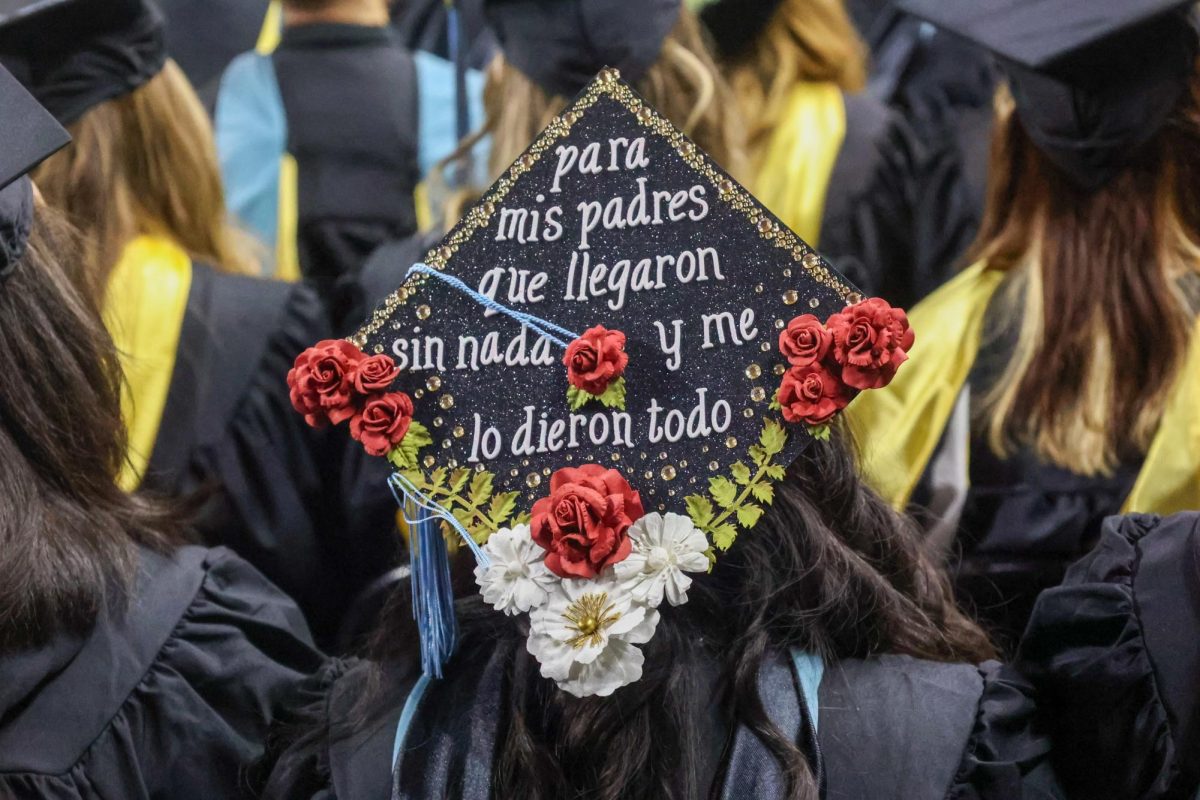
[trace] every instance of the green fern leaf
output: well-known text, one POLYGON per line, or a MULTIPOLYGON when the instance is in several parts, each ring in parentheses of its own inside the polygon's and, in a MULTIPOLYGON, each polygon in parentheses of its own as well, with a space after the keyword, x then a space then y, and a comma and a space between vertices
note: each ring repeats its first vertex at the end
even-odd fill
POLYGON ((748 529, 752 528, 756 525, 763 513, 763 508, 752 503, 748 503, 737 508, 737 517, 739 524, 748 529))
POLYGON ((774 488, 771 484, 764 482, 759 482, 750 486, 750 491, 756 500, 765 503, 769 505, 773 503, 774 495, 774 488))
POLYGON ((604 393, 599 398, 600 402, 607 408, 615 408, 619 410, 624 411, 626 407, 626 382, 623 376, 609 385, 604 393))
POLYGON ((710 500, 702 495, 689 495, 685 500, 687 512, 694 525, 701 529, 704 529, 713 521, 715 510, 710 500))
POLYGON ((741 462, 735 462, 730 469, 731 474, 736 482, 740 485, 746 486, 750 484, 752 479, 751 471, 748 466, 741 462))
POLYGON ((593 399, 592 395, 570 384, 567 390, 567 397, 569 406, 572 411, 577 411, 593 399))
POLYGON ((709 478, 709 488, 712 496, 720 507, 726 509, 730 508, 736 502, 738 491, 736 485, 728 479, 722 476, 709 478))
POLYGON ((712 529, 712 539, 714 546, 720 550, 725 551, 729 549, 737 538, 738 532, 736 527, 731 522, 725 522, 712 529))

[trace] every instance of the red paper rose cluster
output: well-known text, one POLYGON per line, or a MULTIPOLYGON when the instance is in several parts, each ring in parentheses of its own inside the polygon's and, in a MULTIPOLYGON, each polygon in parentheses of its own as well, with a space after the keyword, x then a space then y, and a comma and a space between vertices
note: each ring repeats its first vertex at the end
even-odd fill
POLYGON ((412 423, 414 408, 411 398, 405 393, 387 391, 400 373, 391 357, 384 354, 368 356, 346 340, 324 340, 299 355, 287 376, 292 405, 314 428, 349 420, 352 437, 361 443, 370 456, 385 456, 403 440, 412 423))
POLYGON ((605 393, 611 384, 622 377, 628 364, 628 356, 625 351, 626 335, 620 331, 611 331, 601 326, 594 326, 568 346, 564 358, 568 373, 568 380, 571 385, 588 394, 599 397, 605 393))
POLYGON ((605 568, 629 557, 632 547, 627 530, 645 514, 640 496, 618 471, 592 463, 575 468, 565 468, 556 472, 550 479, 550 496, 539 500, 533 505, 530 525, 532 539, 548 552, 544 562, 550 571, 563 578, 594 578, 605 568))
POLYGON ((870 298, 832 315, 824 324, 811 313, 794 318, 779 335, 779 347, 789 364, 776 397, 786 421, 816 426, 824 425, 852 399, 854 390, 879 389, 890 383, 900 365, 906 361, 915 337, 903 310, 894 308, 881 298, 870 298))

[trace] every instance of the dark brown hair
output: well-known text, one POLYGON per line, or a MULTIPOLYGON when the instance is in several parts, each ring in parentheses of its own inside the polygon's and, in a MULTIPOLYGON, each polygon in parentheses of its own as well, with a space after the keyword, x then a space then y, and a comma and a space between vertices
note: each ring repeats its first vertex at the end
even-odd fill
POLYGON ((46 208, 39 206, 28 250, 0 290, 0 432, 0 653, 39 646, 61 631, 84 632, 104 605, 121 601, 135 571, 138 544, 163 551, 169 548, 174 533, 167 510, 121 492, 115 481, 125 456, 125 434, 120 411, 121 375, 115 350, 91 299, 76 289, 83 267, 75 234, 46 208))
MULTIPOLYGON (((996 656, 988 637, 956 608, 946 576, 925 554, 918 530, 862 484, 842 430, 828 442, 815 442, 791 467, 767 515, 719 558, 712 574, 698 576, 684 607, 666 607, 654 638, 646 645, 643 678, 608 697, 577 699, 543 678, 524 644, 528 626, 522 618, 503 617, 485 606, 477 594, 458 602, 464 637, 451 669, 472 669, 500 648, 509 666, 493 780, 493 796, 537 800, 587 797, 596 800, 656 800, 704 796, 707 755, 696 743, 696 730, 710 724, 711 704, 721 702, 725 719, 745 724, 765 742, 789 778, 788 800, 816 800, 818 788, 803 752, 770 722, 756 686, 760 666, 769 655, 795 646, 834 659, 893 653, 942 662, 978 662, 996 656), (696 665, 708 663, 720 670, 722 693, 714 700, 693 678, 696 665)), ((420 663, 409 608, 403 595, 388 610, 373 649, 380 693, 402 666, 420 663)), ((434 683, 425 702, 432 708, 452 700, 438 698, 442 684, 434 683)), ((381 706, 379 695, 365 697, 364 708, 381 706)), ((720 773, 709 783, 715 797, 722 781, 720 773)))
POLYGON ((1111 181, 1095 192, 1077 188, 1040 153, 1026 134, 1006 92, 1000 95, 986 210, 975 253, 993 268, 1011 273, 990 313, 1019 327, 1013 358, 982 404, 981 413, 992 448, 1003 455, 1022 445, 1032 447, 1043 459, 1085 475, 1102 474, 1147 452, 1188 346, 1193 311, 1189 309, 1180 280, 1200 269, 1200 86, 1195 81, 1162 131, 1111 181))

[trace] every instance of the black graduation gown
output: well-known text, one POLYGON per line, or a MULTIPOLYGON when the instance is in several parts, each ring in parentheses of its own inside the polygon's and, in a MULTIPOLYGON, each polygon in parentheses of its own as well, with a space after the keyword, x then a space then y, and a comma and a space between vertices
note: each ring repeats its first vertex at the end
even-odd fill
POLYGON ((287 151, 296 159, 298 179, 297 249, 302 275, 318 284, 326 298, 339 277, 356 274, 366 257, 383 242, 410 235, 418 229, 413 192, 421 180, 418 158, 418 78, 413 57, 390 28, 333 24, 312 24, 286 28, 272 59, 287 122, 287 151))
POLYGON ((244 561, 227 550, 184 547, 169 557, 142 550, 138 578, 127 609, 103 612, 87 636, 61 635, 39 650, 0 657, 0 797, 27 799, 209 800, 248 797, 246 771, 262 753, 269 727, 292 702, 303 678, 321 669, 322 661, 297 606, 244 561))
MULTIPOLYGON (((768 661, 760 677, 765 706, 774 720, 825 772, 826 800, 902 800, 1062 798, 1049 759, 1049 742, 1035 730, 1035 708, 1029 685, 1010 668, 993 663, 981 666, 933 664, 897 655, 867 660, 846 660, 827 667, 819 691, 819 757, 809 744, 811 733, 790 669, 777 660, 768 661)), ((368 800, 454 797, 460 800, 485 800, 491 796, 490 777, 496 741, 504 734, 500 711, 510 656, 498 647, 492 655, 453 664, 446 680, 430 685, 409 729, 393 795, 392 755, 396 728, 412 678, 397 678, 396 691, 365 712, 361 704, 370 680, 370 664, 338 664, 332 672, 308 683, 307 733, 293 740, 278 757, 264 796, 270 800, 368 800)), ((737 728, 728 756, 728 776, 718 794, 724 800, 767 800, 782 797, 783 782, 773 759, 749 730, 737 728)), ((710 781, 716 776, 727 733, 713 714, 695 716, 715 723, 697 732, 701 747, 712 755, 703 761, 710 781)))
POLYGON ((209 110, 214 109, 221 74, 227 65, 238 55, 254 47, 262 31, 270 0, 156 0, 166 19, 166 51, 180 66, 209 110))
POLYGON ((1133 515, 1108 519, 1096 549, 1071 568, 1061 586, 1042 593, 1020 649, 1019 665, 1036 685, 1051 733, 1072 745, 1056 750, 1055 760, 1065 785, 1078 797, 1112 800, 1195 797, 1200 778, 1200 514, 1187 513, 1165 518, 1152 515, 1133 515))
POLYGON ((298 353, 331 335, 323 306, 312 289, 305 286, 229 275, 196 263, 166 405, 142 489, 177 497, 199 492, 206 500, 195 523, 205 543, 230 546, 300 602, 320 642, 330 642, 343 612, 359 590, 390 567, 395 558, 394 503, 386 487, 387 466, 365 458, 341 429, 312 430, 291 406, 286 377, 298 353))
POLYGON ((821 253, 868 296, 882 296, 896 306, 910 307, 952 275, 957 261, 975 234, 978 222, 959 158, 951 143, 942 139, 922 140, 901 116, 869 93, 845 94, 846 135, 830 176, 822 219, 819 247, 821 253))

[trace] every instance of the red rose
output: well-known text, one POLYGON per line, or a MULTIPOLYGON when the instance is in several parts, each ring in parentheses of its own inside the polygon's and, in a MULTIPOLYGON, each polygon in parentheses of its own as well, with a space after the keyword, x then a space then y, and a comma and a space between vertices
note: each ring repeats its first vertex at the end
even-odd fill
POLYGON ((792 366, 803 367, 821 361, 827 353, 832 341, 832 336, 824 324, 813 314, 805 314, 792 319, 779 336, 779 349, 792 366))
POLYGON ((793 423, 802 422, 813 426, 825 424, 850 402, 851 392, 840 379, 820 362, 806 367, 793 367, 784 375, 777 398, 786 421, 793 423))
POLYGON ((387 391, 398 376, 400 372, 391 357, 385 354, 376 354, 368 357, 359 362, 353 376, 353 384, 356 391, 362 395, 367 395, 387 391))
POLYGON ((619 472, 594 464, 589 464, 574 468, 564 468, 553 474, 550 483, 550 496, 537 501, 532 508, 531 534, 534 541, 548 551, 544 564, 554 573, 564 578, 593 578, 605 567, 622 561, 630 554, 632 546, 627 533, 630 526, 645 514, 640 497, 619 472))
POLYGON ((355 409, 352 380, 358 364, 366 357, 356 346, 343 340, 324 340, 307 349, 298 356, 287 377, 291 401, 295 409, 314 427, 330 422, 337 424, 353 416, 355 409))
POLYGON ((628 364, 628 356, 624 351, 627 336, 619 331, 610 331, 601 326, 596 326, 587 331, 568 346, 564 359, 570 384, 583 391, 594 396, 602 396, 611 383, 622 376, 628 364))
POLYGON ((907 359, 915 337, 903 310, 894 308, 881 298, 870 298, 829 317, 827 325, 833 336, 832 352, 835 360, 842 366, 842 380, 850 387, 861 390, 882 388, 891 382, 897 370, 907 359))
POLYGON ((351 436, 362 444, 369 455, 376 456, 385 456, 403 440, 411 425, 414 408, 411 398, 403 392, 392 392, 369 398, 363 406, 362 410, 351 419, 350 426, 351 436))

